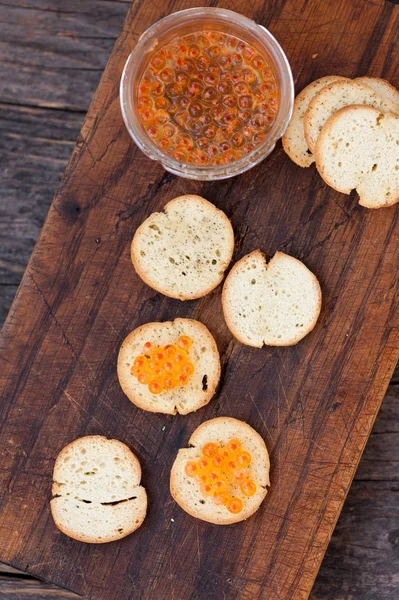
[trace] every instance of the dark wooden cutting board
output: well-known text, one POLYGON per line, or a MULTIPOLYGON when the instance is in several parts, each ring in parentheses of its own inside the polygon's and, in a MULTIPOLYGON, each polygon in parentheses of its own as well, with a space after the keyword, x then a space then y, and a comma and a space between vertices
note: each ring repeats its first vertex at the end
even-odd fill
MULTIPOLYGON (((399 236, 397 207, 370 212, 358 206, 355 195, 344 196, 326 187, 313 168, 300 170, 283 153, 280 142, 272 155, 256 168, 236 178, 216 183, 189 182, 172 176, 138 151, 126 132, 119 109, 118 86, 124 63, 140 34, 156 20, 170 12, 196 5, 190 1, 157 2, 134 2, 91 107, 75 149, 3 331, 1 340, 0 471, 0 559, 90 598, 109 600, 216 600, 223 599, 303 600, 307 598, 397 359, 399 344, 397 297, 399 236), (133 272, 128 251, 134 230, 144 218, 176 195, 193 192, 204 196, 230 215, 236 235, 235 260, 259 246, 270 257, 279 249, 302 259, 322 282, 324 308, 316 329, 296 347, 251 349, 233 340, 222 319, 220 288, 201 300, 184 303, 167 299, 145 286, 133 272), (150 505, 144 525, 127 539, 102 546, 90 546, 68 539, 55 528, 48 509, 54 458, 65 444, 84 434, 102 434, 124 440, 140 457, 150 505), (217 415, 230 415, 247 421, 262 434, 271 452, 271 490, 258 513, 247 522, 228 527, 213 526, 189 517, 173 502, 168 490, 169 472, 178 448, 184 445, 198 424, 217 415), (178 316, 198 318, 210 328, 221 351, 223 370, 219 392, 207 407, 186 417, 154 415, 138 410, 123 395, 117 381, 115 364, 120 342, 135 326, 151 320, 167 320, 178 316)), ((297 89, 320 76, 330 74, 384 76, 398 86, 399 7, 393 2, 346 0, 281 0, 249 3, 236 1, 217 4, 243 13, 269 28, 284 47, 293 68, 297 89)))

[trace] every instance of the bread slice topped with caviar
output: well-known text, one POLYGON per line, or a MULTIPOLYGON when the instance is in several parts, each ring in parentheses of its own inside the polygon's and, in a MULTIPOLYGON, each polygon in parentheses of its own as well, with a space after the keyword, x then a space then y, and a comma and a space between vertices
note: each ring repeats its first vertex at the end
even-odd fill
POLYGON ((317 142, 316 153, 316 166, 323 179, 337 191, 348 194, 354 189, 359 193, 359 205, 373 209, 391 206, 399 201, 399 117, 393 114, 383 114, 377 109, 367 106, 354 105, 344 108, 333 115, 324 126, 317 142))
POLYGON ((171 471, 170 488, 173 499, 191 516, 218 525, 226 525, 245 520, 256 512, 266 496, 270 482, 269 478, 270 464, 267 448, 261 436, 245 422, 229 417, 219 417, 203 423, 195 430, 188 442, 188 448, 180 449, 171 471))
POLYGON ((195 195, 184 195, 176 198, 167 203, 163 212, 151 214, 137 230, 132 241, 131 256, 136 272, 145 283, 157 291, 169 297, 184 300, 196 299, 207 294, 219 285, 231 260, 234 247, 234 233, 229 220, 224 213, 202 197, 195 195))
POLYGON ((344 77, 332 75, 321 78, 311 83, 300 92, 295 99, 292 117, 282 139, 283 148, 293 162, 302 167, 308 167, 315 162, 314 156, 309 149, 305 138, 304 125, 304 117, 310 103, 314 96, 323 88, 331 83, 341 80, 342 81, 349 80, 344 77))
POLYGON ((268 263, 259 249, 245 256, 234 265, 225 281, 222 298, 223 310, 227 325, 232 333, 240 342, 254 347, 271 346, 287 346, 296 344, 314 328, 320 313, 322 299, 320 286, 316 277, 302 262, 291 256, 278 251, 268 263))
POLYGON ((74 539, 88 543, 105 543, 120 539, 132 533, 141 525, 146 515, 147 505, 147 497, 145 489, 140 485, 141 469, 139 461, 127 446, 120 441, 108 439, 102 436, 86 436, 73 441, 62 450, 56 459, 53 476, 51 511, 56 526, 65 534, 74 539))
POLYGON ((119 381, 124 392, 135 405, 144 410, 169 414, 185 414, 195 411, 204 406, 210 401, 214 394, 220 378, 220 362, 219 353, 214 339, 208 329, 196 320, 178 318, 171 322, 160 322, 148 323, 139 327, 129 334, 122 344, 118 358, 117 368, 119 381))

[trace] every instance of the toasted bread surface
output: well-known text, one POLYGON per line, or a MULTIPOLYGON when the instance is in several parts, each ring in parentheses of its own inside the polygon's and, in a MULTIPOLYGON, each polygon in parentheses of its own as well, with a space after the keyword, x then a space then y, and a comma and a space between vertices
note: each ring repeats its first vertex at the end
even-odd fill
POLYGON ((232 334, 243 343, 257 348, 264 345, 279 346, 289 346, 297 343, 314 328, 321 310, 321 290, 317 278, 302 262, 286 254, 279 252, 267 263, 264 255, 259 249, 245 256, 235 264, 225 281, 222 299, 225 320, 232 334))
POLYGON ((53 473, 52 498, 50 502, 52 515, 56 525, 63 533, 77 540, 88 543, 104 543, 120 539, 135 531, 142 523, 145 517, 147 508, 147 497, 145 489, 140 485, 141 469, 138 459, 125 444, 117 440, 111 440, 101 436, 86 436, 73 441, 62 450, 56 460, 53 473))
POLYGON ((175 198, 166 204, 163 212, 151 214, 136 231, 131 246, 131 258, 136 271, 142 280, 151 287, 166 296, 182 300, 196 299, 207 294, 219 285, 231 260, 234 248, 234 234, 230 221, 224 213, 202 197, 194 195, 186 195, 175 198))
POLYGON ((359 203, 366 208, 379 208, 393 205, 399 201, 399 117, 393 114, 383 114, 378 110, 369 106, 355 105, 343 108, 332 116, 323 127, 317 143, 316 154, 316 165, 319 172, 328 185, 343 193, 349 194, 355 188, 359 195, 359 203))

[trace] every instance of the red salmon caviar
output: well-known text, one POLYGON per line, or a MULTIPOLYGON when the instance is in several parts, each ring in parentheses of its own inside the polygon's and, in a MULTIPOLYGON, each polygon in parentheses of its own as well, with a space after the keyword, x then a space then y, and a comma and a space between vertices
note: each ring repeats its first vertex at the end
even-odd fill
POLYGON ((239 454, 238 453, 237 459, 238 463, 243 466, 248 466, 251 462, 251 456, 249 452, 244 451, 239 454))
POLYGON ((138 382, 144 385, 148 385, 149 391, 153 394, 158 394, 165 390, 173 389, 179 386, 183 386, 187 385, 195 370, 194 366, 189 357, 188 352, 194 341, 188 336, 180 336, 175 345, 171 344, 164 347, 154 347, 151 342, 144 343, 144 353, 136 358, 131 369, 131 374, 137 378, 138 382))
POLYGON ((207 459, 201 458, 203 459, 200 459, 199 463, 198 463, 201 470, 207 470, 209 466, 210 463, 209 462, 207 459))
POLYGON ((149 381, 149 379, 148 374, 144 373, 139 373, 137 377, 139 382, 143 384, 147 384, 149 381))
POLYGON ((231 439, 224 446, 213 442, 209 442, 203 446, 200 458, 196 461, 187 462, 185 466, 186 476, 195 478, 199 485, 201 494, 206 497, 211 497, 214 503, 218 505, 224 505, 231 514, 238 514, 243 510, 245 498, 255 495, 257 489, 256 484, 252 481, 249 466, 253 460, 250 453, 242 447, 242 443, 237 439, 231 439))
POLYGON ((212 485, 208 484, 205 484, 201 486, 201 491, 204 496, 210 496, 213 492, 212 485))
POLYGON ((197 464, 194 462, 188 462, 186 465, 185 470, 186 474, 191 477, 192 477, 198 474, 197 468, 197 464))
POLYGON ((205 166, 229 164, 245 156, 263 142, 275 119, 279 104, 278 87, 267 58, 253 45, 234 36, 213 30, 201 30, 173 39, 153 53, 139 83, 138 112, 142 125, 154 144, 165 153, 181 162, 205 166), (208 145, 203 141, 216 138, 217 144, 208 145), (249 121, 253 125, 248 130, 249 121))
POLYGON ((235 452, 240 449, 241 445, 241 443, 239 440, 233 439, 234 440, 230 440, 230 441, 227 445, 228 450, 232 452, 235 452))
POLYGON ((214 494, 214 500, 215 504, 219 505, 223 504, 224 505, 228 505, 231 499, 228 493, 226 492, 219 492, 214 494))
POLYGON ((228 504, 227 507, 230 512, 234 514, 237 514, 242 511, 243 507, 243 501, 239 498, 232 498, 228 504))
POLYGON ((177 344, 179 347, 183 348, 188 349, 191 347, 192 343, 192 339, 188 336, 181 336, 178 341, 177 344))
POLYGON ((153 394, 157 394, 161 392, 163 388, 162 383, 161 381, 158 381, 154 379, 155 380, 150 381, 149 386, 149 391, 153 394))
POLYGON ((241 483, 240 488, 242 492, 245 496, 251 496, 255 494, 256 492, 256 484, 252 481, 245 481, 241 483))
POLYGON ((222 481, 224 480, 218 479, 220 480, 215 481, 213 485, 215 492, 219 492, 226 489, 226 482, 222 481))
POLYGON ((211 457, 218 453, 218 448, 217 444, 211 443, 207 443, 203 448, 203 454, 208 457, 211 457))

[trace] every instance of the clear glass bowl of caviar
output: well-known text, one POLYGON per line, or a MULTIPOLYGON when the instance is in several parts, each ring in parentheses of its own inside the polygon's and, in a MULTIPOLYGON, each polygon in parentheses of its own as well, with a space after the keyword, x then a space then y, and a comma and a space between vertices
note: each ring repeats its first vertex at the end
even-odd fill
POLYGON ((235 12, 217 8, 194 8, 172 14, 154 24, 142 35, 126 63, 121 81, 120 95, 123 118, 133 140, 146 155, 162 164, 166 170, 185 178, 203 180, 218 180, 240 174, 257 164, 273 150, 277 141, 283 134, 291 117, 294 95, 293 78, 287 58, 275 38, 262 26, 235 12))

